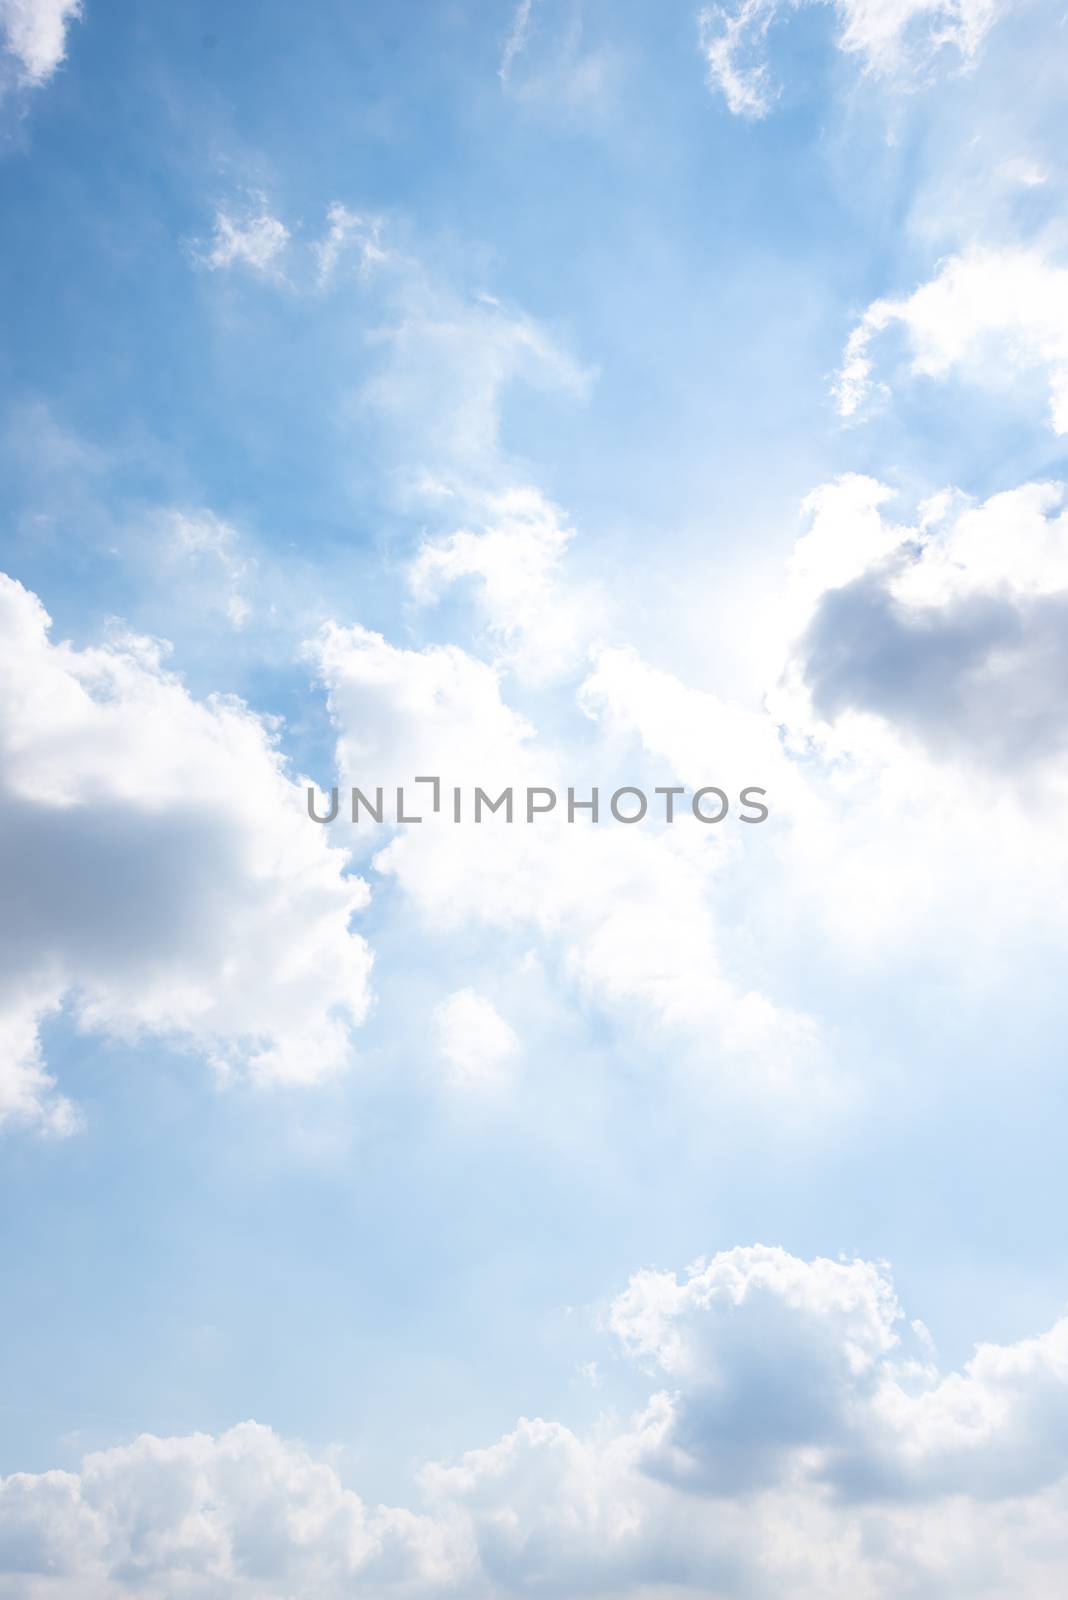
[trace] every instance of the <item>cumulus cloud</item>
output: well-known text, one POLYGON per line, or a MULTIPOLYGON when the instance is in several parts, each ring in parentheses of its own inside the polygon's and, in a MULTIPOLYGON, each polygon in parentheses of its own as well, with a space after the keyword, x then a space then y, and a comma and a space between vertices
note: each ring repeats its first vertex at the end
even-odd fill
POLYGON ((435 1009, 434 1025, 439 1051, 449 1071, 450 1079, 455 1087, 479 1089, 499 1087, 504 1081, 508 1070, 520 1050, 518 1037, 488 998, 467 987, 450 995, 435 1009))
POLYGON ((824 488, 811 498, 812 524, 795 557, 806 591, 807 619, 787 676, 807 698, 816 721, 830 725, 852 713, 872 715, 919 741, 934 755, 985 763, 1014 779, 1021 766, 1056 760, 1067 752, 1062 705, 1068 682, 1068 523, 1063 486, 1053 483, 1028 484, 975 505, 949 495, 927 505, 916 526, 894 526, 880 510, 890 491, 873 480, 853 477, 824 488))
POLYGON ((49 79, 65 57, 68 25, 82 14, 81 0, 0 0, 0 36, 5 54, 14 65, 20 84, 33 87, 39 86, 49 79))
POLYGON ((683 1272, 639 1271, 610 1307, 606 1329, 620 1355, 644 1368, 654 1386, 641 1410, 625 1421, 609 1412, 585 1434, 555 1420, 523 1419, 499 1441, 421 1470, 415 1510, 371 1505, 341 1483, 334 1469, 260 1425, 248 1422, 219 1436, 151 1437, 87 1456, 77 1472, 16 1473, 0 1480, 0 1593, 24 1600, 137 1597, 281 1600, 361 1594, 480 1599, 537 1592, 580 1600, 608 1594, 623 1600, 668 1592, 758 1600, 785 1592, 802 1600, 852 1600, 922 1593, 934 1600, 1057 1594, 1068 1577, 1068 1320, 1012 1345, 980 1345, 961 1371, 941 1372, 921 1324, 906 1324, 886 1266, 860 1260, 800 1259, 781 1249, 756 1245, 721 1252, 683 1272))
POLYGON ((44 1070, 36 1026, 49 1012, 66 1003, 81 1026, 124 1038, 160 1036, 200 1054, 220 1073, 242 1072, 263 1083, 310 1083, 343 1069, 349 1058, 349 1029, 368 1008, 370 953, 349 922, 368 902, 367 886, 346 872, 347 858, 306 821, 304 787, 286 775, 272 729, 237 700, 220 696, 197 702, 165 666, 158 644, 129 636, 83 650, 49 640, 49 619, 38 599, 9 577, 0 577, 0 874, 5 886, 5 913, 0 930, 0 1115, 65 1130, 72 1118, 44 1070))
POLYGON ((607 1008, 629 1010, 701 1037, 713 1056, 740 1054, 765 1082, 786 1081, 814 1046, 813 1025, 732 978, 727 969, 713 890, 735 851, 721 830, 681 818, 671 826, 631 827, 566 821, 567 789, 574 786, 579 801, 590 796, 579 774, 503 699, 498 669, 453 646, 406 651, 363 629, 331 626, 312 647, 339 729, 337 765, 346 782, 391 790, 419 775, 438 775, 442 785, 442 812, 435 816, 424 802, 422 824, 399 829, 374 859, 378 870, 391 877, 434 929, 478 926, 538 935, 556 955, 567 978, 607 1008), (515 792, 515 820, 509 824, 502 809, 473 822, 470 799, 477 784, 494 800, 509 785, 515 792), (531 826, 521 810, 527 785, 549 785, 561 796, 557 809, 531 826), (462 822, 451 821, 452 789, 464 791, 462 822))
POLYGON ((710 85, 723 94, 732 113, 755 118, 767 116, 777 96, 766 59, 768 30, 784 16, 808 4, 832 3, 838 24, 837 48, 858 57, 865 72, 882 76, 899 75, 926 67, 948 47, 964 62, 972 60, 1001 9, 1000 0, 857 0, 740 0, 733 6, 716 5, 705 7, 699 14, 700 43, 707 62, 710 85))
POLYGON ((944 261, 933 278, 904 298, 873 301, 849 337, 834 390, 841 416, 854 416, 873 389, 873 342, 889 328, 901 328, 911 349, 911 373, 938 379, 958 369, 977 382, 1001 381, 1000 373, 1039 373, 1048 383, 1051 427, 1058 434, 1068 433, 1068 269, 1054 265, 1037 249, 1008 248, 999 250, 974 248, 944 261))
POLYGON ((571 670, 582 660, 582 643, 596 627, 600 606, 597 596, 562 582, 562 562, 574 533, 561 511, 533 487, 518 487, 484 497, 484 524, 476 531, 461 529, 443 537, 425 540, 408 570, 409 587, 421 603, 436 601, 446 587, 469 579, 475 584, 479 610, 484 618, 497 659, 530 677, 542 679, 571 670))

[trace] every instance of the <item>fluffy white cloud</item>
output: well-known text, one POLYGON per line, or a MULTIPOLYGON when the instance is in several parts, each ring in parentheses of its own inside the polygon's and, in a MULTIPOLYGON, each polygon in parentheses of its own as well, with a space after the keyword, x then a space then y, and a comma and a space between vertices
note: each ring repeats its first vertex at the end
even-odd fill
POLYGON ((789 968, 794 939, 802 938, 840 973, 868 963, 922 957, 932 971, 1005 973, 1007 929, 1026 934, 1028 947, 1064 951, 1068 925, 1049 883, 1068 863, 1061 818, 1068 779, 1062 708, 1066 672, 1063 617, 1068 573, 1068 530, 1057 485, 1027 485, 978 505, 951 491, 931 499, 915 520, 899 523, 886 513, 893 491, 870 478, 850 474, 813 492, 781 597, 767 598, 760 620, 768 635, 769 688, 764 705, 734 706, 619 647, 599 650, 581 694, 584 706, 616 740, 634 739, 667 781, 702 783, 710 771, 744 772, 767 788, 772 817, 759 849, 750 849, 717 884, 717 919, 724 939, 772 952, 789 968))
POLYGON ((765 57, 769 29, 784 15, 809 4, 832 3, 839 25, 837 40, 839 49, 859 57, 865 72, 891 76, 927 65, 949 46, 965 63, 973 58, 1001 9, 1001 0, 740 0, 733 6, 715 5, 704 8, 699 15, 700 41, 708 66, 710 84, 723 94, 732 113, 758 118, 768 114, 776 96, 765 57))
POLYGON ((241 1071, 262 1082, 311 1082, 342 1069, 349 1057, 349 1025, 361 1020, 368 1007, 370 951, 348 924, 369 899, 366 884, 345 872, 347 861, 306 818, 304 788, 286 775, 271 729, 238 701, 220 696, 198 703, 163 664, 159 645, 134 637, 83 650, 48 640, 49 620, 38 600, 14 580, 0 576, 0 871, 5 887, 5 914, 0 927, 0 1117, 36 1119, 61 1130, 70 1124, 69 1107, 52 1097, 41 1060, 36 1023, 64 1001, 82 1026, 126 1038, 146 1033, 166 1037, 203 1055, 220 1072, 241 1071))
POLYGON ((478 602, 498 660, 537 680, 574 669, 582 661, 582 643, 595 630, 601 609, 597 596, 562 582, 562 561, 574 533, 559 509, 535 489, 523 486, 485 497, 484 525, 476 532, 464 529, 424 542, 407 574, 413 595, 424 604, 437 599, 445 587, 469 579, 475 582, 478 602))
POLYGON ((515 1033, 490 1000, 466 987, 448 996, 435 1010, 434 1025, 439 1051, 449 1071, 451 1081, 455 1087, 478 1089, 500 1087, 519 1050, 519 1041, 515 1033))
POLYGON ((0 0, 0 35, 5 53, 13 59, 21 82, 32 87, 43 84, 54 72, 65 57, 67 27, 82 13, 81 0, 0 0))
MULTIPOLYGON (((568 786, 580 801, 604 778, 584 749, 579 769, 567 767, 568 756, 540 740, 529 722, 504 703, 497 669, 452 646, 413 651, 399 649, 367 630, 330 627, 313 647, 339 728, 337 762, 344 781, 367 791, 382 785, 391 807, 394 786, 405 785, 410 810, 415 776, 437 776, 442 782, 442 813, 431 814, 427 789, 415 801, 425 821, 398 831, 374 859, 377 869, 394 879, 430 925, 439 930, 471 925, 538 935, 555 954, 568 978, 604 1006, 624 1009, 701 1036, 712 1060, 739 1052, 763 1081, 790 1080, 794 1066, 813 1049, 812 1026, 729 975, 714 889, 741 848, 736 838, 683 817, 669 827, 566 820, 568 786), (494 799, 509 785, 515 793, 514 822, 500 812, 472 821, 472 794, 478 784, 494 799), (560 797, 555 811, 528 824, 522 807, 527 786, 553 787, 560 797), (462 823, 450 821, 453 788, 462 790, 462 823)), ((719 782, 721 765, 702 781, 719 782)), ((600 795, 606 814, 612 785, 600 795)))
POLYGON ((196 252, 196 259, 210 270, 227 269, 239 262, 264 275, 276 270, 278 259, 289 243, 289 232, 283 223, 268 212, 266 195, 254 194, 237 214, 221 208, 216 211, 213 237, 205 248, 196 252))
POLYGON ((801 636, 786 676, 794 704, 784 711, 797 731, 807 726, 831 743, 830 725, 838 723, 847 738, 851 716, 872 716, 925 745, 932 755, 988 764, 1014 784, 1035 763, 1059 762, 1068 752, 1061 709, 1068 680, 1068 517, 1059 483, 1030 484, 994 496, 979 506, 947 493, 926 504, 917 526, 894 526, 879 510, 890 492, 872 479, 851 477, 819 490, 809 501, 813 521, 794 558, 799 585, 801 636))
POLYGON ((753 1246, 724 1251, 685 1272, 640 1271, 612 1306, 607 1321, 618 1348, 662 1384, 630 1421, 607 1414, 585 1435, 554 1421, 526 1418, 497 1442, 421 1471, 418 1510, 369 1506, 324 1463, 251 1422, 214 1437, 151 1438, 87 1456, 80 1469, 0 1478, 0 1595, 26 1600, 119 1600, 295 1600, 361 1594, 478 1599, 525 1594, 639 1600, 669 1592, 751 1600, 787 1593, 801 1600, 884 1600, 910 1593, 942 1600, 1059 1594, 1068 1578, 1068 1321, 1010 1346, 981 1345, 961 1371, 941 1373, 922 1324, 906 1325, 885 1267, 862 1261, 802 1260, 776 1248, 753 1246))
POLYGON ((368 1509, 356 1494, 344 1488, 332 1468, 276 1437, 270 1430, 249 1421, 216 1438, 200 1435, 163 1439, 143 1435, 131 1445, 85 1457, 80 1473, 16 1474, 0 1481, 0 1595, 116 1598, 132 1595, 164 1600, 222 1597, 262 1600, 362 1593, 448 1591, 460 1559, 446 1523, 386 1508, 368 1509))
POLYGON ((912 373, 939 379, 958 368, 976 383, 1003 382, 1002 374, 1037 372, 1044 376, 1049 386, 1051 427, 1059 434, 1068 433, 1068 269, 1055 266, 1037 249, 972 249, 943 261, 934 277, 905 298, 873 301, 849 337, 835 387, 839 410, 844 417, 855 414, 872 389, 874 364, 871 350, 874 340, 888 328, 899 327, 909 341, 912 373))

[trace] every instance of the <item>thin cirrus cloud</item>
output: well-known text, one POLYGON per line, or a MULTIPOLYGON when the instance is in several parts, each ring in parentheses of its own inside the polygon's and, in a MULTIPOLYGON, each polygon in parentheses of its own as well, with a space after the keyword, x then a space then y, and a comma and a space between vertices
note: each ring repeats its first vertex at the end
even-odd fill
POLYGON ((6 908, 0 935, 0 1026, 6 1046, 0 1080, 0 1121, 27 1122, 54 1132, 70 1132, 77 1117, 44 1068, 38 1030, 45 1018, 66 1003, 80 1027, 123 1039, 160 1037, 205 1059, 221 1076, 244 1075, 259 1083, 310 1083, 338 1073, 350 1062, 349 1032, 368 1012, 371 957, 366 943, 349 925, 370 897, 362 880, 345 874, 346 857, 306 823, 303 787, 288 776, 269 728, 240 702, 221 695, 197 702, 168 668, 156 642, 127 636, 82 650, 49 639, 49 619, 38 599, 11 578, 0 577, 0 651, 2 863, 6 908))
POLYGON ((899 76, 929 69, 948 49, 962 63, 971 62, 1002 8, 998 0, 857 0, 742 0, 733 6, 711 5, 699 12, 700 45, 707 64, 710 86, 722 94, 732 113, 757 120, 768 115, 779 95, 766 58, 769 33, 773 26, 803 6, 831 3, 839 26, 835 41, 842 52, 858 57, 865 72, 883 76, 899 76))
POLYGON ((802 1600, 856 1600, 857 1595, 920 1593, 943 1600, 1045 1593, 1067 1580, 1065 1440, 1068 1436, 1068 1320, 1012 1345, 981 1344, 961 1370, 943 1372, 923 1324, 906 1321, 887 1267, 863 1260, 805 1259, 757 1244, 722 1251, 682 1272, 639 1270, 607 1311, 608 1353, 643 1370, 652 1386, 644 1405, 626 1420, 610 1413, 585 1433, 545 1418, 524 1418, 496 1442, 421 1469, 414 1508, 373 1504, 342 1483, 331 1464, 251 1421, 222 1433, 139 1439, 85 1456, 79 1470, 13 1474, 0 1482, 0 1594, 13 1597, 205 1597, 388 1595, 434 1600, 542 1593, 576 1600, 666 1592, 754 1600, 785 1592, 802 1600))

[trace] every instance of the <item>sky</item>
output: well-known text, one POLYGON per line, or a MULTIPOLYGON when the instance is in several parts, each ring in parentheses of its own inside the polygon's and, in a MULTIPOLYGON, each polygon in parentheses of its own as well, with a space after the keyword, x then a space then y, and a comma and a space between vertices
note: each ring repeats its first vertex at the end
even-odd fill
POLYGON ((446 0, 235 5, 0 0, 0 201, 5 219, 0 380, 0 1589, 2 1600, 499 1600, 535 1594, 570 1600, 1048 1600, 1068 1587, 1068 1263, 1064 1219, 1068 691, 1068 11, 1052 0, 446 0), (514 792, 515 814, 472 819, 474 790, 514 792), (383 821, 349 819, 351 787, 384 792, 383 821), (619 788, 649 798, 640 822, 612 815, 619 788), (721 822, 694 814, 701 788, 724 792, 721 822), (549 788, 558 804, 527 822, 527 791, 549 788))

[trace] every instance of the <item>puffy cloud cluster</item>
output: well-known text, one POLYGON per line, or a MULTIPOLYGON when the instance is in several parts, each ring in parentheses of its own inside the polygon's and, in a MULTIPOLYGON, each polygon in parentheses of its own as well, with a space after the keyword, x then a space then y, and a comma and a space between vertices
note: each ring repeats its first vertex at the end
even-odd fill
POLYGON ((724 1251, 685 1272, 639 1271, 610 1309, 607 1321, 620 1353, 646 1367, 657 1387, 639 1413, 623 1422, 608 1413, 585 1435, 554 1421, 526 1418, 497 1442, 421 1471, 418 1510, 368 1506, 327 1464, 251 1422, 218 1436, 149 1437, 86 1457, 79 1471, 15 1474, 0 1481, 0 1594, 20 1599, 169 1600, 324 1600, 354 1594, 486 1599, 528 1593, 627 1600, 670 1592, 759 1600, 784 1593, 806 1600, 882 1600, 921 1593, 936 1600, 1054 1594, 1068 1578, 1068 1320, 1011 1346, 981 1345, 961 1371, 941 1373, 922 1324, 906 1325, 885 1268, 865 1261, 802 1260, 778 1248, 755 1246, 724 1251))
POLYGON ((418 776, 438 776, 442 786, 442 811, 396 833, 373 860, 436 930, 468 925, 537 936, 560 963, 565 977, 600 1003, 699 1034, 713 1050, 744 1054, 750 1066, 761 1062, 761 1081, 789 1078, 794 1065, 815 1047, 812 1024, 734 979, 724 953, 714 888, 741 848, 722 833, 683 817, 670 826, 616 827, 566 820, 566 801, 534 826, 494 812, 475 824, 469 801, 475 785, 494 798, 507 786, 549 785, 564 797, 570 785, 581 800, 603 779, 585 751, 578 771, 503 699, 499 669, 454 646, 401 650, 368 630, 332 626, 313 647, 339 729, 336 766, 344 782, 365 790, 408 785, 418 776), (469 797, 461 823, 452 820, 452 788, 469 797))
POLYGON ((971 61, 1000 11, 1000 0, 848 0, 739 0, 732 6, 714 5, 703 8, 699 16, 701 48, 707 60, 710 84, 722 93, 732 113, 760 119, 768 114, 778 93, 771 82, 766 56, 768 30, 784 15, 810 3, 832 3, 839 24, 837 43, 840 50, 858 56, 865 72, 891 76, 926 67, 948 47, 963 61, 971 61))
POLYGON ((346 873, 347 858, 306 822, 303 787, 287 775, 271 729, 239 701, 218 696, 198 703, 163 663, 159 645, 133 637, 82 650, 49 641, 49 619, 39 601, 14 580, 0 575, 0 875, 6 891, 0 941, 0 1119, 36 1120, 60 1132, 71 1126, 72 1110, 54 1093, 41 1059, 37 1025, 64 1002, 81 1025, 120 1038, 155 1035, 193 1049, 222 1073, 241 1071, 262 1082, 312 1082, 342 1069, 349 1058, 349 1027, 363 1018, 369 1003, 370 952, 349 921, 368 903, 367 885, 346 873))
POLYGON ((1037 248, 1008 247, 1000 249, 974 247, 942 262, 933 278, 906 297, 879 299, 870 305, 848 339, 834 391, 843 417, 856 413, 872 389, 874 365, 871 348, 875 338, 894 326, 903 330, 911 350, 911 371, 916 374, 939 379, 958 369, 973 382, 999 381, 1002 372, 1040 372, 1049 386, 1051 428, 1058 434, 1068 433, 1068 269, 1055 265, 1037 248))

